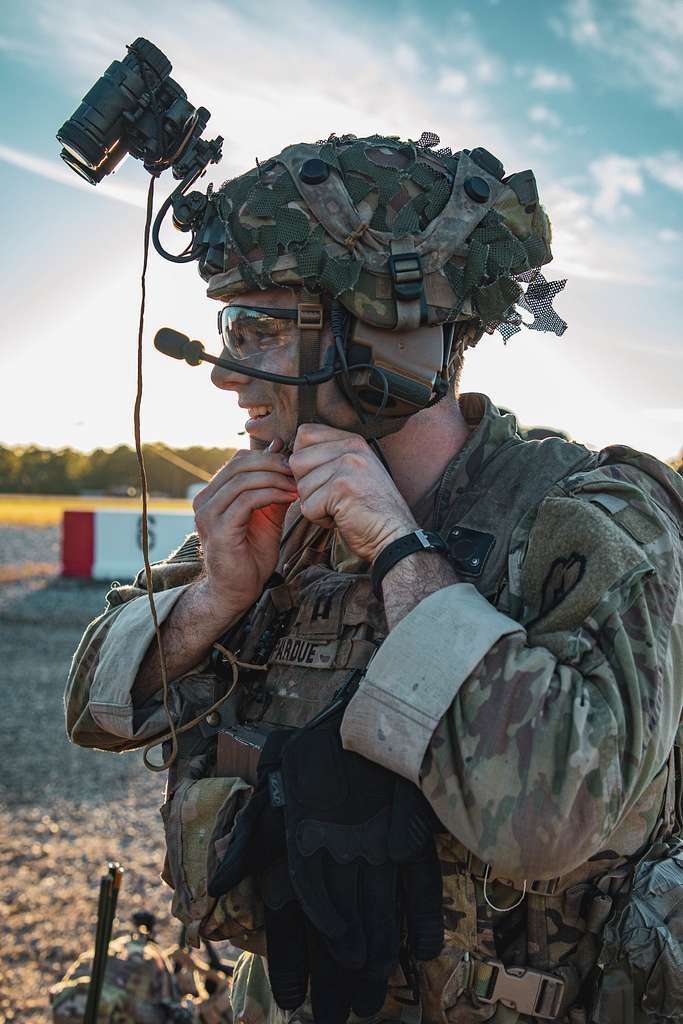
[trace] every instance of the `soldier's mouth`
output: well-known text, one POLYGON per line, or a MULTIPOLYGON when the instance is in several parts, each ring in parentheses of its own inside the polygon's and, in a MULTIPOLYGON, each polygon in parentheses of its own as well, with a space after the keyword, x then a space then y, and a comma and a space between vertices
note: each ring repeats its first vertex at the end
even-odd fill
POLYGON ((273 406, 256 406, 247 408, 247 412, 249 417, 245 424, 245 430, 248 432, 258 425, 263 425, 265 421, 269 418, 273 410, 273 406))

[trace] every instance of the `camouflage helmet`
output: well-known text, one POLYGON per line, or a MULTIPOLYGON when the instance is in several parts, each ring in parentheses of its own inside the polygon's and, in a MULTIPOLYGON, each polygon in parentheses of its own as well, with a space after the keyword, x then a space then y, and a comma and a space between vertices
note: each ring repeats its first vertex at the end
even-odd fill
POLYGON ((210 196, 209 209, 199 238, 201 275, 208 281, 208 296, 225 301, 250 290, 293 285, 338 299, 352 316, 377 328, 404 330, 462 321, 469 346, 498 327, 505 338, 519 329, 522 319, 515 306, 519 303, 535 315, 531 328, 562 333, 566 326, 552 310, 551 299, 565 282, 546 283, 538 269, 551 260, 551 224, 539 200, 533 172, 527 170, 505 177, 502 163, 484 149, 465 150, 435 149, 440 139, 432 133, 424 133, 417 142, 379 135, 358 138, 350 134, 311 144, 297 144, 225 184, 210 196))
MULTIPOLYGON (((156 943, 145 936, 136 934, 117 938, 110 943, 97 1018, 98 1024, 151 1024, 169 1024, 173 1021, 192 1021, 192 1013, 182 1005, 175 981, 171 961, 156 943)), ((76 1024, 83 1020, 87 1002, 93 953, 92 949, 79 957, 69 969, 63 979, 50 990, 50 1000, 54 1024, 76 1024)))

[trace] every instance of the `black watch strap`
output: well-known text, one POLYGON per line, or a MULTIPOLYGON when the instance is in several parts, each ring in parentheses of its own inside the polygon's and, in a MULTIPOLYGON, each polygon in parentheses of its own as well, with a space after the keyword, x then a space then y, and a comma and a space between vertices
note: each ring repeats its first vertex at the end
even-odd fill
POLYGON ((433 551, 448 555, 448 546, 438 533, 417 529, 411 533, 392 542, 382 550, 373 563, 371 570, 371 580, 373 592, 378 599, 382 601, 382 582, 387 572, 403 558, 420 551, 433 551))

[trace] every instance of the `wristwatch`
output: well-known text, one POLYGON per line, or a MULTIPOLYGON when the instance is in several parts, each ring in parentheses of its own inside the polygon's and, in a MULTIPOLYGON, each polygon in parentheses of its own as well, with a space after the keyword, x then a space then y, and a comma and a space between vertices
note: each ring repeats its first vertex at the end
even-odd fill
POLYGON ((434 532, 417 529, 411 533, 390 543, 382 550, 373 563, 371 570, 371 581, 373 593, 378 599, 382 601, 382 582, 387 572, 403 558, 420 551, 433 551, 441 554, 448 555, 449 548, 440 535, 434 532))

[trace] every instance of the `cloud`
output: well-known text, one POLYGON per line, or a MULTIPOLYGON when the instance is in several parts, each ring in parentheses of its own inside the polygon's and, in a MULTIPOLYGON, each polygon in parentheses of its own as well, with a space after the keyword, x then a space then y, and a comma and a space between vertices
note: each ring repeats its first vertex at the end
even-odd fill
POLYGON ((597 190, 592 205, 595 213, 610 219, 629 210, 621 202, 623 195, 640 195, 643 190, 643 182, 640 161, 613 153, 592 162, 589 166, 589 170, 597 186, 597 190))
POLYGON ((657 154, 637 157, 627 156, 616 153, 609 153, 590 163, 589 170, 595 189, 592 204, 593 211, 596 215, 610 219, 629 214, 631 209, 621 201, 626 195, 637 196, 643 194, 646 176, 651 178, 659 184, 678 192, 683 192, 683 156, 676 151, 667 150, 657 154))
POLYGON ((545 135, 538 132, 535 132, 527 137, 527 141, 528 145, 539 153, 551 153, 557 149, 557 144, 545 135))
POLYGON ((533 123, 547 126, 551 128, 558 128, 561 123, 560 119, 557 114, 548 108, 540 104, 536 104, 529 109, 528 114, 529 118, 533 123))
POLYGON ((1 34, 0 35, 0 51, 7 56, 21 59, 33 64, 40 59, 45 59, 46 55, 45 48, 37 46, 33 41, 28 39, 24 40, 1 34))
POLYGON ((59 158, 56 151, 54 160, 46 160, 18 149, 0 144, 0 160, 60 184, 81 189, 105 198, 144 208, 146 203, 144 190, 123 183, 107 180, 94 187, 68 168, 59 158))
POLYGON ((483 57, 473 66, 474 78, 482 84, 489 84, 497 82, 501 76, 501 70, 500 63, 491 56, 483 57))
POLYGON ((643 158, 643 164, 648 173, 659 183, 677 191, 683 192, 683 155, 672 150, 668 150, 656 155, 643 158))
POLYGON ((579 188, 565 181, 557 180, 548 183, 543 189, 541 199, 552 217, 554 266, 558 268, 555 273, 595 281, 640 284, 652 283, 655 279, 642 270, 647 264, 642 247, 630 243, 629 239, 604 230, 593 214, 591 197, 587 188, 579 188))
POLYGON ((394 51, 394 59, 397 66, 400 70, 413 74, 417 73, 421 67, 421 62, 415 49, 404 43, 397 45, 394 51))
POLYGON ((683 240, 683 235, 678 231, 668 228, 663 228, 658 231, 656 236, 659 241, 666 243, 675 243, 683 240))
POLYGON ((646 408, 642 410, 642 415, 650 420, 668 423, 683 424, 683 407, 675 407, 671 408, 646 408))
POLYGON ((568 38, 579 48, 599 59, 596 68, 602 78, 606 77, 621 87, 648 90, 660 106, 678 111, 683 103, 683 4, 678 0, 622 0, 615 4, 585 0, 570 0, 559 17, 556 13, 549 25, 563 38, 568 38))
POLYGON ((467 91, 468 85, 468 81, 467 77, 463 72, 457 71, 443 71, 437 84, 437 88, 439 92, 449 95, 462 95, 467 91))
POLYGON ((540 66, 531 69, 530 88, 540 91, 559 92, 566 92, 574 90, 574 81, 568 73, 545 67, 540 66))

